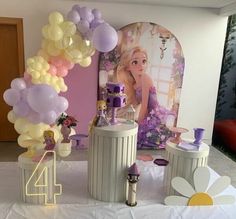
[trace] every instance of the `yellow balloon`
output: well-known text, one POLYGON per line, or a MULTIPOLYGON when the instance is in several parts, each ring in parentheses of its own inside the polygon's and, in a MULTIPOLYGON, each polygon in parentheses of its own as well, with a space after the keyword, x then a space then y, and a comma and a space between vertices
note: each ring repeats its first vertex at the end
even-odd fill
POLYGON ((27 65, 29 66, 34 63, 34 59, 32 58, 28 58, 27 61, 27 65))
POLYGON ((56 91, 58 93, 61 91, 59 86, 55 84, 53 84, 53 87, 56 91))
POLYGON ((30 127, 29 126, 29 122, 24 118, 18 118, 15 122, 14 127, 17 132, 17 133, 22 134, 24 134, 28 132, 30 127))
POLYGON ((74 35, 76 32, 76 27, 74 23, 69 21, 68 21, 61 23, 60 26, 63 31, 65 37, 66 35, 67 37, 70 36, 74 35))
POLYGON ((60 87, 60 88, 62 92, 66 92, 68 89, 68 88, 65 84, 61 86, 60 87))
POLYGON ((18 138, 17 141, 20 146, 26 148, 30 146, 27 144, 25 144, 25 141, 28 140, 32 140, 32 139, 29 135, 25 134, 21 134, 18 138))
POLYGON ((31 80, 33 84, 41 84, 41 82, 40 78, 35 79, 37 78, 32 78, 32 80, 31 80))
POLYGON ((41 63, 41 64, 45 62, 44 58, 40 56, 36 56, 34 57, 35 61, 36 62, 41 63))
POLYGON ((32 124, 28 127, 30 127, 29 130, 28 134, 30 134, 28 135, 34 139, 37 139, 41 137, 42 136, 44 131, 40 126, 39 124, 32 124))
POLYGON ((49 27, 48 30, 48 36, 50 40, 56 41, 61 40, 63 36, 63 32, 61 28, 57 25, 53 25, 49 27))
POLYGON ((17 119, 17 117, 13 110, 9 111, 7 115, 8 121, 14 124, 17 119))
POLYGON ((29 72, 32 76, 33 79, 38 79, 40 76, 40 72, 34 70, 29 72))
POLYGON ((70 46, 73 42, 72 37, 64 37, 60 40, 55 42, 55 47, 59 49, 64 49, 70 46))
POLYGON ((65 56, 65 58, 74 63, 79 63, 80 60, 81 62, 82 58, 82 53, 77 49, 66 49, 64 54, 65 56))
POLYGON ((32 68, 38 71, 41 71, 42 70, 42 66, 41 62, 37 62, 36 60, 36 62, 32 64, 32 68))
POLYGON ((47 53, 44 49, 42 49, 38 51, 37 55, 42 57, 46 60, 50 59, 49 58, 49 55, 47 53))
POLYGON ((49 18, 49 22, 51 25, 58 24, 62 23, 64 20, 63 15, 61 13, 57 12, 52 12, 51 14, 50 12, 49 18))
POLYGON ((49 40, 44 40, 46 39, 42 40, 41 45, 42 48, 46 51, 47 48, 49 43, 51 43, 51 41, 49 40))
POLYGON ((77 31, 76 35, 71 36, 72 40, 72 42, 69 47, 70 50, 75 49, 80 50, 79 45, 82 43, 80 42, 84 40, 82 38, 78 33, 77 31))
POLYGON ((47 49, 46 49, 49 55, 54 56, 59 56, 61 54, 61 50, 55 47, 54 43, 52 42, 47 45, 47 49))
POLYGON ((87 57, 83 59, 80 61, 79 60, 79 64, 83 67, 87 67, 91 64, 92 60, 90 56, 88 57, 87 57))
POLYGON ((42 34, 44 38, 48 39, 49 38, 48 35, 48 31, 49 25, 44 25, 46 26, 43 26, 42 30, 42 34))

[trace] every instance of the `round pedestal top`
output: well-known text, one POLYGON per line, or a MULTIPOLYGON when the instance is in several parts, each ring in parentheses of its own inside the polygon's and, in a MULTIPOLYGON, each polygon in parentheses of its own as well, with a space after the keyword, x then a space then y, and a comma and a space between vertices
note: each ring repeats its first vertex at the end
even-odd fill
MULTIPOLYGON (((199 148, 199 150, 194 150, 188 151, 177 147, 177 144, 174 143, 170 141, 167 141, 166 146, 166 150, 171 153, 179 156, 191 158, 197 158, 207 156, 209 155, 209 147, 206 143, 202 142, 199 148)), ((182 139, 185 141, 190 143, 194 141, 195 140, 186 139, 182 139)))
POLYGON ((137 132, 138 126, 137 122, 131 123, 126 120, 122 119, 118 119, 118 124, 105 126, 101 127, 94 127, 93 130, 96 134, 103 135, 112 136, 112 137, 128 135, 133 135, 135 131, 136 132, 137 132))

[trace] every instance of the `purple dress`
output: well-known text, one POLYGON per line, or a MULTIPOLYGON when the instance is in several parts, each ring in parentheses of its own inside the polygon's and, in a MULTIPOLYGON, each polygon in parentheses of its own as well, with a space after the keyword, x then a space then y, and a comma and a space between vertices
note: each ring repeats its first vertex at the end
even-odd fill
POLYGON ((49 139, 45 139, 45 142, 43 142, 47 145, 43 148, 46 150, 53 150, 55 148, 55 144, 53 140, 49 139))
MULTIPOLYGON (((155 148, 164 148, 167 140, 171 135, 171 131, 165 125, 167 117, 173 113, 161 106, 159 104, 157 100, 157 95, 155 87, 151 87, 149 91, 149 94, 147 110, 147 114, 143 121, 139 123, 138 136, 138 148, 152 147, 155 148)), ((136 91, 136 99, 140 104, 142 100, 142 92, 141 88, 137 88, 136 91)))

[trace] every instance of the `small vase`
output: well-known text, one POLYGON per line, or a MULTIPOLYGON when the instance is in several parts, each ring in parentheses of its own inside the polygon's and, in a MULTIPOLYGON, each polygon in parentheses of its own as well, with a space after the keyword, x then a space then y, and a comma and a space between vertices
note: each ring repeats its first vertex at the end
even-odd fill
POLYGON ((194 130, 194 137, 195 139, 194 144, 200 145, 199 144, 201 143, 205 129, 201 128, 196 128, 192 129, 194 130))
POLYGON ((62 126, 61 128, 61 132, 63 136, 63 141, 62 139, 61 143, 69 143, 70 141, 69 136, 71 132, 71 128, 66 126, 62 126))

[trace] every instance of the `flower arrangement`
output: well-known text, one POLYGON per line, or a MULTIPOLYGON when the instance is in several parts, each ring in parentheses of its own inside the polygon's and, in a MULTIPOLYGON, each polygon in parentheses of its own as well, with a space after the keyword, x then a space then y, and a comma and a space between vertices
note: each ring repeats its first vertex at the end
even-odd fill
POLYGON ((65 126, 69 128, 73 126, 76 126, 78 121, 73 117, 65 114, 63 112, 57 120, 57 124, 58 126, 60 125, 65 126))

